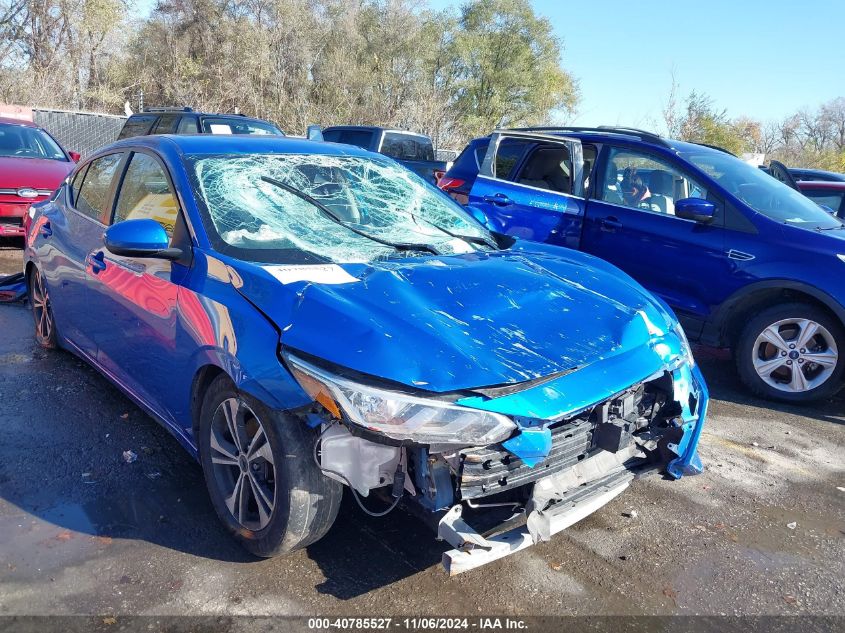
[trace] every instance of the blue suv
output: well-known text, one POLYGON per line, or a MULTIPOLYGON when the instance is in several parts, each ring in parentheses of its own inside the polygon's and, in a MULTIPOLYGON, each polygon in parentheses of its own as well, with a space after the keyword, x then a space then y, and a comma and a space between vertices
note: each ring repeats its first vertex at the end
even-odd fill
POLYGON ((690 340, 707 345, 732 348, 741 379, 756 395, 798 403, 831 396, 840 389, 845 365, 837 350, 845 348, 845 226, 801 194, 720 148, 665 139, 642 130, 618 128, 540 128, 495 131, 490 137, 473 140, 439 184, 495 232, 585 251, 615 264, 668 303, 676 311, 690 340))

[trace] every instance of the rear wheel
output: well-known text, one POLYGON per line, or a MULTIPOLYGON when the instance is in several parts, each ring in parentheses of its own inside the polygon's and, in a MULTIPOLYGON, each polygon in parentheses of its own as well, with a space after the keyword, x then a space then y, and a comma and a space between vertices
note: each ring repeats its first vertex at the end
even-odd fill
POLYGON ((754 393, 767 398, 791 402, 804 402, 832 396, 842 387, 842 379, 845 372, 845 334, 840 323, 825 311, 809 304, 793 303, 776 306, 763 311, 747 324, 740 335, 736 352, 736 362, 741 379, 754 393))
POLYGON ((227 376, 222 375, 213 381, 205 395, 201 411, 199 434, 200 458, 210 496, 217 514, 235 538, 248 550, 257 556, 270 557, 308 546, 326 534, 336 518, 342 494, 341 484, 325 476, 314 463, 312 455, 316 435, 299 420, 272 410, 256 400, 237 391, 227 376))
POLYGON ((37 268, 33 268, 29 281, 30 303, 32 308, 35 327, 35 337, 38 344, 43 347, 51 349, 56 348, 57 344, 56 328, 48 291, 42 275, 37 268))

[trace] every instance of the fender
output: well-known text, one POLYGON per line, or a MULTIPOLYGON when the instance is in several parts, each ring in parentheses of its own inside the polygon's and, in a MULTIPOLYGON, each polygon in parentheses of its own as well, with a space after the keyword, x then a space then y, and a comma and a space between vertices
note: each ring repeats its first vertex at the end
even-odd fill
POLYGON ((726 344, 725 337, 727 326, 737 306, 757 292, 771 290, 790 290, 803 293, 813 298, 826 307, 838 318, 841 323, 845 324, 845 307, 829 294, 816 287, 800 281, 785 279, 770 279, 753 283, 740 289, 723 302, 706 326, 701 338, 705 344, 714 343, 721 346, 726 344))

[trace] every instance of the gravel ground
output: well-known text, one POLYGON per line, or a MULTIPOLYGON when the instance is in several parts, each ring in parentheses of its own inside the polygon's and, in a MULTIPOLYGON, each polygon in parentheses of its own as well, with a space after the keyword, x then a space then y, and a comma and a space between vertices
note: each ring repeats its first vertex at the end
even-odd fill
MULTIPOLYGON (((309 549, 275 560, 253 560, 224 534, 207 499, 199 468, 173 438, 90 368, 65 351, 46 352, 34 346, 30 314, 24 306, 0 306, 0 399, 6 406, 0 433, 0 615, 49 614, 235 615, 318 614, 401 615, 494 613, 520 615, 585 614, 812 614, 845 615, 845 401, 840 398, 809 408, 775 405, 751 398, 738 388, 732 362, 702 349, 698 357, 714 396, 701 447, 706 473, 671 483, 656 476, 635 481, 629 490, 598 512, 544 544, 450 580, 438 565, 444 546, 413 519, 399 512, 382 519, 368 518, 347 501, 330 535, 309 549), (137 452, 138 460, 128 465, 121 457, 124 450, 137 452)), ((20 250, 0 245, 0 274, 20 271, 20 250)))

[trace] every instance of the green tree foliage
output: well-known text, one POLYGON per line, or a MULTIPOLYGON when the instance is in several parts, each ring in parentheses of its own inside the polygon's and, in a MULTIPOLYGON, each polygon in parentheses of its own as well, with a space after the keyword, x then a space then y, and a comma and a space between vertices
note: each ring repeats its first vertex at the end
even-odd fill
POLYGON ((679 121, 679 139, 721 147, 735 154, 741 154, 749 149, 748 135, 753 133, 747 121, 733 121, 728 118, 726 111, 716 109, 711 98, 693 91, 687 98, 684 112, 679 121))
POLYGON ((560 65, 562 44, 554 35, 548 19, 536 16, 527 0, 479 0, 463 5, 457 31, 452 44, 456 93, 455 106, 461 115, 461 123, 469 135, 483 134, 498 126, 528 125, 546 122, 551 112, 558 111, 572 112, 577 104, 578 94, 576 82, 560 65))
POLYGON ((121 112, 127 100, 136 110, 142 97, 145 105, 190 105, 198 109, 241 112, 272 120, 293 133, 302 133, 307 124, 363 123, 411 128, 432 135, 438 144, 460 146, 469 134, 486 132, 496 125, 548 122, 559 111, 570 112, 578 100, 575 82, 561 67, 561 47, 547 20, 537 17, 526 0, 469 0, 459 11, 433 12, 417 0, 159 0, 145 20, 131 17, 128 0, 0 0, 0 102, 121 112))

